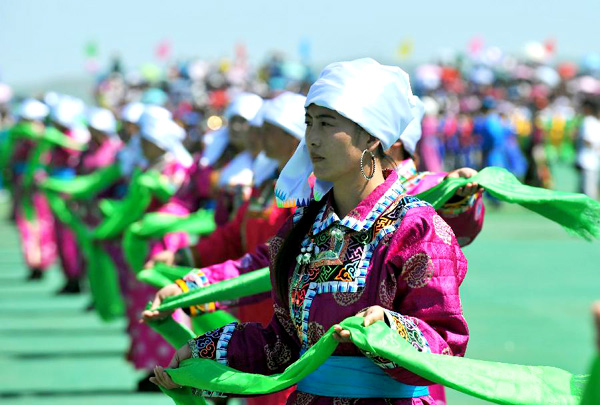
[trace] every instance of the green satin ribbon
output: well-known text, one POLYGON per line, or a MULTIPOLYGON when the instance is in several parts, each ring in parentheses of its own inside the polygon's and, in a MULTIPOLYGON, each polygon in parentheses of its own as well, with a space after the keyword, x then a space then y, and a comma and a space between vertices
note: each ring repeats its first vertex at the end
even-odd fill
POLYGON ((120 291, 117 270, 112 260, 102 247, 98 241, 94 241, 91 237, 91 233, 81 221, 69 208, 64 200, 56 193, 46 190, 46 195, 51 209, 58 219, 73 231, 77 240, 78 246, 87 262, 87 275, 95 308, 100 317, 107 322, 120 317, 124 314, 124 303, 120 291))
POLYGON ((161 174, 154 171, 150 171, 142 173, 138 168, 134 173, 125 198, 115 205, 113 204, 108 204, 112 209, 109 216, 94 230, 94 237, 97 239, 108 239, 113 238, 121 234, 126 230, 128 226, 142 218, 152 200, 154 195, 162 201, 166 201, 174 194, 175 190, 166 182, 161 174))
MULTIPOLYGON (((159 262, 154 268, 143 270, 137 274, 138 280, 145 282, 158 288, 162 288, 173 283, 177 279, 183 278, 187 274, 194 269, 188 267, 174 266, 168 266, 159 262)), ((214 311, 216 312, 199 315, 192 317, 192 321, 195 333, 199 335, 218 328, 237 320, 229 313, 222 311, 214 311)), ((177 349, 186 342, 179 341, 180 345, 174 345, 177 349)), ((160 307, 161 311, 164 308, 160 307)))
POLYGON ((547 218, 559 224, 569 232, 587 240, 597 239, 600 235, 600 203, 583 194, 562 192, 523 185, 517 178, 505 169, 496 167, 487 167, 471 178, 454 178, 446 179, 436 186, 416 196, 421 199, 430 203, 437 209, 443 206, 455 193, 457 189, 469 183, 477 183, 487 191, 492 196, 502 201, 518 204, 547 218))
POLYGON ((600 404, 600 355, 597 355, 593 362, 591 370, 591 374, 585 391, 582 400, 581 405, 596 405, 600 404))
POLYGON ((130 266, 135 272, 139 272, 143 266, 148 253, 148 243, 150 239, 159 238, 169 233, 178 232, 184 232, 197 235, 206 235, 211 233, 216 229, 216 225, 214 221, 214 212, 206 210, 201 210, 185 217, 162 213, 149 213, 144 215, 141 220, 129 226, 124 234, 123 241, 123 245, 124 255, 130 266))
POLYGON ((229 301, 266 292, 271 290, 271 285, 269 273, 269 268, 264 268, 230 279, 226 280, 197 289, 175 296, 165 298, 158 310, 163 311, 171 310, 214 302, 229 301))
POLYGON ((77 176, 73 179, 68 180, 49 177, 41 185, 42 189, 59 193, 68 194, 72 199, 79 200, 89 200, 93 198, 99 193, 114 184, 121 176, 120 166, 117 163, 103 168, 99 169, 90 174, 77 176))
MULTIPOLYGON (((582 194, 566 193, 521 185, 515 177, 504 169, 493 167, 483 169, 478 175, 471 178, 453 178, 447 179, 431 189, 416 196, 430 203, 436 208, 442 207, 455 194, 456 190, 470 182, 476 182, 493 196, 504 201, 519 204, 565 227, 568 232, 574 233, 586 239, 598 236, 600 227, 600 203, 599 203, 582 194)), ((234 298, 240 298, 267 291, 271 289, 268 271, 259 275, 237 282, 229 280, 206 287, 200 290, 188 292, 177 297, 177 303, 183 307, 209 302, 226 300, 231 289, 243 292, 245 287, 248 293, 234 298), (210 300, 196 299, 200 293, 208 289, 210 300), (209 293, 215 289, 219 294, 209 293)), ((164 305, 169 301, 169 308, 174 308, 175 303, 167 300, 164 305)))
POLYGON ((141 281, 159 288, 161 288, 173 283, 178 279, 182 278, 191 271, 193 270, 193 268, 176 266, 169 266, 162 263, 158 263, 152 269, 145 269, 137 273, 137 279, 141 281))
MULTIPOLYGON (((378 322, 368 327, 363 326, 364 318, 355 316, 341 322, 342 327, 350 331, 352 342, 363 351, 386 359, 405 369, 434 383, 443 385, 471 396, 499 404, 512 405, 575 405, 579 403, 588 377, 575 375, 554 367, 517 365, 420 352, 383 322, 378 322)), ((199 404, 193 394, 190 387, 205 390, 245 396, 265 394, 279 391, 292 386, 314 371, 332 355, 338 344, 333 337, 333 327, 298 360, 286 368, 283 373, 270 376, 241 372, 212 360, 202 359, 190 359, 182 361, 179 368, 166 370, 174 382, 186 387, 180 389, 163 391, 179 405, 188 404, 199 404)), ((159 331, 176 328, 177 324, 172 319, 170 325, 162 324, 154 327, 159 331)))

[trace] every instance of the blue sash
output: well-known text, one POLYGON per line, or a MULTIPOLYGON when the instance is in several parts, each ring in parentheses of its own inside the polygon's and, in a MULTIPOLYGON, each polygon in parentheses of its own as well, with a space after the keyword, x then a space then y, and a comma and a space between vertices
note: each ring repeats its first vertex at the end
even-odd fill
POLYGON ((13 165, 13 171, 15 175, 20 175, 24 173, 26 168, 26 162, 18 162, 13 165))
POLYGON ((76 175, 75 171, 73 168, 65 167, 54 167, 56 168, 52 168, 50 172, 50 176, 55 178, 67 180, 73 179, 76 175))
POLYGON ((298 391, 320 396, 350 398, 411 398, 429 395, 428 386, 415 386, 407 385, 395 380, 386 374, 384 370, 365 357, 361 356, 331 356, 324 364, 297 384, 298 391))

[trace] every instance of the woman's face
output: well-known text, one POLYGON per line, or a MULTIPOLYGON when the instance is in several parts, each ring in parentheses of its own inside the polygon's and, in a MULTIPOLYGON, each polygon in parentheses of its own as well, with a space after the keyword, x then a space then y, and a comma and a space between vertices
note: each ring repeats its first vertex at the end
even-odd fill
POLYGON ((253 154, 257 154, 264 149, 263 142, 262 127, 250 126, 247 137, 248 137, 248 148, 253 154))
POLYGON ((262 128, 262 139, 265 153, 270 158, 277 160, 280 164, 281 169, 294 153, 298 146, 299 142, 296 138, 289 134, 281 128, 272 124, 265 122, 262 128))
MULTIPOLYGON (((307 126, 305 139, 313 166, 315 176, 321 180, 334 182, 360 175, 360 161, 362 153, 365 148, 374 149, 373 142, 372 137, 353 122, 330 109, 312 104, 306 110, 306 120, 307 126)), ((369 163, 371 159, 366 159, 365 163, 369 163)))
POLYGON ((229 135, 230 142, 239 150, 245 150, 247 146, 247 134, 250 126, 247 120, 239 116, 233 116, 230 120, 228 125, 229 135))
POLYGON ((139 131, 139 126, 131 122, 123 121, 122 126, 119 132, 119 135, 121 139, 125 142, 129 142, 129 141, 133 135, 136 135, 139 131))
POLYGON ((141 147, 145 158, 150 162, 152 162, 160 158, 165 152, 165 151, 153 143, 143 138, 142 137, 141 143, 141 147))
POLYGON ((89 131, 91 136, 91 138, 96 144, 101 145, 108 137, 105 133, 97 130, 91 127, 89 127, 89 131))

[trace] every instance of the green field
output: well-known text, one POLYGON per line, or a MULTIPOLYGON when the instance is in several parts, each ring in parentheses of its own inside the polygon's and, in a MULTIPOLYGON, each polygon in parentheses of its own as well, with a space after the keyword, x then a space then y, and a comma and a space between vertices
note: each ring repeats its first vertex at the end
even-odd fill
MULTIPOLYGON (((600 242, 588 243, 567 235, 560 227, 519 207, 506 206, 497 211, 488 210, 483 231, 475 242, 464 251, 469 261, 469 270, 461 291, 465 314, 471 333, 467 356, 473 358, 536 365, 552 365, 577 373, 586 373, 593 351, 593 339, 589 309, 593 300, 600 297, 600 242)), ((133 393, 135 382, 139 377, 123 359, 127 342, 123 321, 107 325, 100 322, 93 313, 84 312, 90 297, 55 297, 54 293, 63 281, 57 268, 52 269, 41 283, 24 283, 26 272, 20 254, 16 231, 9 222, 2 220, 0 226, 0 401, 3 405, 22 404, 169 404, 169 400, 159 395, 133 393)), ((484 402, 449 391, 449 405, 480 404, 484 402)), ((563 170, 558 176, 562 184, 573 184, 573 174, 563 170)))

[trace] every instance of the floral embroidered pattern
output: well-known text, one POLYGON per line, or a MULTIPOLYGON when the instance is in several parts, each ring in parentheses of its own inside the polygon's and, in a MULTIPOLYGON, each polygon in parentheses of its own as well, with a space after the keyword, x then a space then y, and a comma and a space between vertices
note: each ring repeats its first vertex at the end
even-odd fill
POLYGON ((278 369, 282 365, 290 361, 291 359, 291 350, 278 338, 274 345, 265 345, 264 350, 266 356, 267 364, 268 368, 273 371, 278 369))
POLYGON ((289 315, 285 309, 275 303, 274 306, 274 313, 277 319, 287 333, 291 336, 298 334, 296 330, 289 315))
POLYGON ((349 306, 359 301, 363 297, 364 288, 360 288, 357 292, 337 292, 333 294, 333 297, 336 302, 337 303, 342 306, 349 306))
POLYGON ((293 404, 296 405, 310 405, 316 399, 315 395, 298 391, 296 391, 291 395, 295 397, 293 400, 293 404))
POLYGON ((350 405, 355 404, 357 400, 353 398, 346 398, 334 397, 333 400, 333 405, 350 405))
POLYGON ((441 239, 448 245, 452 245, 452 237, 454 234, 451 228, 438 214, 433 216, 433 223, 435 232, 437 236, 441 239))
POLYGON ((393 302, 395 297, 396 289, 396 280, 391 277, 385 277, 380 285, 379 292, 379 296, 380 302, 383 307, 393 307, 393 302))
POLYGON ((324 326, 318 323, 319 322, 309 322, 308 327, 307 336, 308 334, 308 344, 311 346, 315 344, 324 334, 325 330, 324 326))
POLYGON ((202 358, 214 360, 216 357, 216 353, 217 343, 221 336, 222 328, 220 328, 209 332, 194 339, 191 339, 188 343, 192 352, 192 358, 202 358))
POLYGON ((411 257, 404 263, 401 275, 402 279, 407 283, 410 288, 421 288, 428 284, 429 280, 432 278, 434 271, 433 263, 430 257, 425 253, 418 253, 411 257))
POLYGON ((270 263, 275 263, 276 257, 283 244, 284 240, 283 238, 276 236, 275 236, 268 241, 268 249, 270 261, 270 263))
POLYGON ((429 352, 429 345, 417 325, 409 317, 403 316, 392 311, 386 311, 389 317, 392 321, 392 329, 396 330, 400 335, 403 338, 419 351, 429 352))
POLYGON ((440 354, 445 355, 453 356, 453 353, 450 347, 448 346, 442 350, 440 354))

